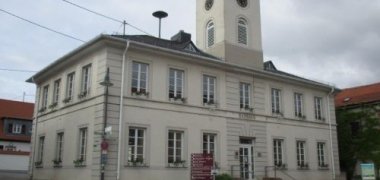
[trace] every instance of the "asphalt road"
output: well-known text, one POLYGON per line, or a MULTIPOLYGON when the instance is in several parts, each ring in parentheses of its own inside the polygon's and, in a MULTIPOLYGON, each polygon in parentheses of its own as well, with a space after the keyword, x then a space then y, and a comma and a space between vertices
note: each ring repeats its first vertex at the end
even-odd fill
POLYGON ((23 172, 12 172, 4 171, 0 171, 0 180, 28 180, 28 174, 23 172))

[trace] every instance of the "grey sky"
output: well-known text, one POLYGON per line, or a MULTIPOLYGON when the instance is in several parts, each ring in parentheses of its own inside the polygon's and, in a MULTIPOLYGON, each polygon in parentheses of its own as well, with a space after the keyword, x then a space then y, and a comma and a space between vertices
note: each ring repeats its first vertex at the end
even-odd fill
MULTIPOLYGON (((320 0, 316 1, 294 0, 262 0, 262 25, 263 45, 265 60, 272 60, 279 69, 308 78, 334 84, 340 88, 378 82, 380 75, 379 66, 380 68, 380 1, 368 0, 320 0)), ((68 52, 81 45, 82 43, 50 32, 0 12, 0 35, 0 69, 14 69, 39 70, 68 52)), ((139 27, 151 34, 157 35, 157 20, 150 15, 154 10, 166 10, 170 16, 163 21, 163 38, 169 38, 181 29, 191 33, 195 41, 195 0, 146 0, 142 1, 132 0, 71 0, 76 3, 114 18, 122 20, 139 27)), ((49 27, 87 41, 102 33, 112 34, 122 32, 122 25, 87 12, 60 0, 35 0, 31 1, 19 0, 11 1, 0 1, 0 8, 49 27)), ((0 70, 0 98, 21 100, 23 92, 29 95, 35 95, 35 86, 24 82, 34 73, 9 72, 0 70)), ((127 26, 127 34, 141 34, 141 33, 127 26)), ((27 101, 34 101, 33 96, 27 96, 27 101)))

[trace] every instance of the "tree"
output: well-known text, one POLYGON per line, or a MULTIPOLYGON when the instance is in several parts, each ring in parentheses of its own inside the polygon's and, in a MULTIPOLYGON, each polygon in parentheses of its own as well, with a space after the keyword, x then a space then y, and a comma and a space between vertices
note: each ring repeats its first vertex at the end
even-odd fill
POLYGON ((380 120, 376 113, 376 109, 368 107, 357 109, 338 109, 337 112, 338 136, 341 169, 346 171, 347 175, 347 179, 350 180, 353 178, 355 167, 358 162, 373 162, 378 172, 380 164, 380 120))

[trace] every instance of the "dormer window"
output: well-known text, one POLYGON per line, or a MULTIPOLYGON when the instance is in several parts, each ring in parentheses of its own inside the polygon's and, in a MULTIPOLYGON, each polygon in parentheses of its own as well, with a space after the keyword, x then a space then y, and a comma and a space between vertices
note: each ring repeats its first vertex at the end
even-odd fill
POLYGON ((238 43, 241 44, 247 45, 248 44, 247 39, 248 39, 247 34, 248 36, 247 29, 247 21, 243 18, 239 18, 238 23, 238 43))
POLYGON ((215 37, 215 30, 214 23, 211 21, 209 21, 208 25, 207 23, 206 35, 207 39, 205 40, 207 41, 206 46, 209 47, 213 46, 214 45, 215 37))

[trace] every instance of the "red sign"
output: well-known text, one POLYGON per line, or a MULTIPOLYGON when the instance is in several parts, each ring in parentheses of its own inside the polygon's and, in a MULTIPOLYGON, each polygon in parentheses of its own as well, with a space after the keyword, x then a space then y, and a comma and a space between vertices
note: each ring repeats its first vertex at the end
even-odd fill
POLYGON ((211 154, 207 154, 197 153, 195 154, 191 154, 191 180, 212 180, 211 169, 212 171, 213 165, 213 157, 211 154))

